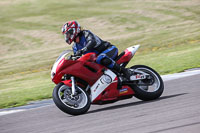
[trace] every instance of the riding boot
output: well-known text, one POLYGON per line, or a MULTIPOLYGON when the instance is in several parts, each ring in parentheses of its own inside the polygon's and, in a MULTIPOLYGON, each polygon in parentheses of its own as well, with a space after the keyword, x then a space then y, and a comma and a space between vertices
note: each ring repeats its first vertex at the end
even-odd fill
POLYGON ((120 64, 115 63, 114 67, 113 68, 114 70, 118 72, 123 74, 125 78, 128 78, 126 79, 130 80, 130 76, 132 75, 132 72, 127 69, 126 68, 119 65, 120 64))

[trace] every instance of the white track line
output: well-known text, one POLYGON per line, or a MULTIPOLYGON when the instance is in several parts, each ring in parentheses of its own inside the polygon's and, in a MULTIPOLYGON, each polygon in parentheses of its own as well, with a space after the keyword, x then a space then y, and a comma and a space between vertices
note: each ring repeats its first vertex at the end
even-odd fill
MULTIPOLYGON (((164 75, 161 76, 164 82, 165 81, 173 80, 177 79, 190 76, 200 74, 200 70, 193 70, 191 71, 187 71, 185 72, 172 74, 164 75)), ((9 110, 5 110, 1 109, 4 111, 0 111, 0 116, 6 115, 19 112, 28 110, 31 109, 26 107, 28 106, 24 106, 24 107, 23 109, 19 109, 13 108, 12 110, 12 108, 9 110)), ((38 106, 37 106, 33 108, 38 108, 44 106, 50 105, 52 101, 51 100, 48 104, 44 104, 38 103, 42 105, 38 106)))
POLYGON ((195 75, 200 74, 200 70, 194 70, 192 71, 188 71, 180 73, 177 73, 165 75, 161 76, 163 80, 163 81, 167 81, 181 78, 195 75))
POLYGON ((15 110, 3 111, 0 112, 0 116, 14 113, 18 112, 25 111, 25 109, 19 109, 15 110))

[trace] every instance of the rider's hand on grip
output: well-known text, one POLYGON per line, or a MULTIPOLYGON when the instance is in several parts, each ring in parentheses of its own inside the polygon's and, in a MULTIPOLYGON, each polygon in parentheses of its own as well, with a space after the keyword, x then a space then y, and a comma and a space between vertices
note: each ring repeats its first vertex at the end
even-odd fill
POLYGON ((74 55, 75 56, 81 56, 83 54, 82 50, 77 51, 74 55))
POLYGON ((68 59, 71 60, 76 60, 78 57, 79 56, 71 55, 70 55, 68 59))
POLYGON ((80 56, 86 52, 87 51, 87 47, 85 47, 77 51, 74 55, 76 56, 80 56))

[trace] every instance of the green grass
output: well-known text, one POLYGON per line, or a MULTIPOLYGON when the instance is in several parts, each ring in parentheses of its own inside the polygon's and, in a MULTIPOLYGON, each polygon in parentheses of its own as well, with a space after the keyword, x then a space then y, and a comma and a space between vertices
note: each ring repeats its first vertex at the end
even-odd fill
POLYGON ((71 47, 66 45, 60 31, 62 24, 69 20, 78 20, 85 29, 89 29, 103 39, 109 41, 117 46, 121 52, 128 47, 139 43, 142 45, 132 61, 128 66, 139 64, 151 66, 161 74, 166 74, 184 71, 186 69, 200 67, 200 9, 199 10, 200 3, 196 0, 185 0, 179 1, 175 0, 167 1, 147 0, 149 1, 115 0, 82 0, 78 1, 72 0, 61 0, 57 1, 53 0, 44 1, 38 0, 19 0, 15 1, 9 0, 0 0, 0 89, 0 108, 12 107, 26 104, 28 101, 50 98, 55 85, 51 82, 50 75, 50 68, 57 57, 62 51, 71 47))

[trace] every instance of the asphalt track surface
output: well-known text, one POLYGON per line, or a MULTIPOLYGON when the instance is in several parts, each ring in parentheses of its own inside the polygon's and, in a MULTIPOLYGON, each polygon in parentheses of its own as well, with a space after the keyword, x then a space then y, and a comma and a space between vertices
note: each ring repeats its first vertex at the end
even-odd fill
POLYGON ((101 105, 92 105, 90 109, 87 114, 82 115, 78 116, 73 116, 66 114, 62 112, 53 104, 48 105, 37 108, 29 109, 28 110, 0 116, 0 133, 58 133, 62 132, 67 133, 96 133, 100 132, 109 133, 179 133, 200 133, 200 74, 195 75, 178 79, 170 80, 165 81, 165 90, 162 96, 157 100, 146 102, 141 101, 135 98, 130 99, 117 102, 113 104, 101 105))

